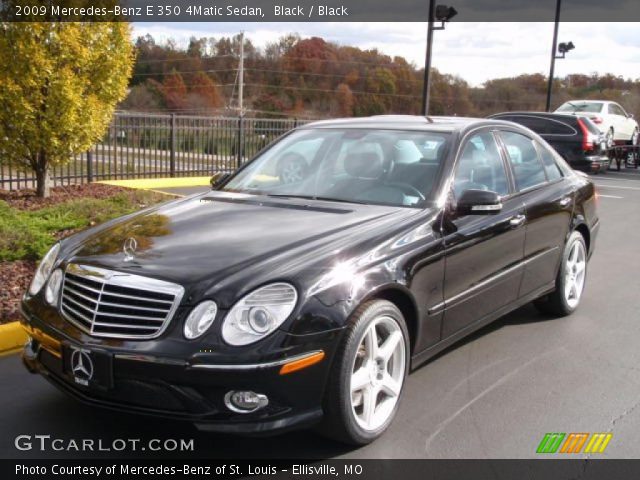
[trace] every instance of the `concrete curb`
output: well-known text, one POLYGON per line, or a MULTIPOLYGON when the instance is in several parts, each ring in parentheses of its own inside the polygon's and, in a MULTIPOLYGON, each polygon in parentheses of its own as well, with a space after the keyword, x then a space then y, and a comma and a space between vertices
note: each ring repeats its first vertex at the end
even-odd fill
POLYGON ((27 341, 27 334, 20 324, 21 323, 16 321, 6 324, 0 325, 0 356, 8 355, 19 351, 27 341))
POLYGON ((105 181, 97 182, 104 184, 138 189, 155 190, 165 188, 185 187, 204 186, 209 186, 211 177, 207 176, 208 177, 188 177, 166 178, 137 179, 105 181))

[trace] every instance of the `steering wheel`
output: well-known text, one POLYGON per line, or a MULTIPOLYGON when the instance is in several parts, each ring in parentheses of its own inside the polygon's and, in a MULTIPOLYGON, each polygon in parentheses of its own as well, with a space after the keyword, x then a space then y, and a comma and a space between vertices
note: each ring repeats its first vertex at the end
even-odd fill
POLYGON ((414 186, 408 183, 402 182, 392 182, 385 184, 385 186, 398 188, 398 189, 402 190, 404 194, 409 194, 412 196, 417 196, 423 202, 426 198, 423 193, 414 186))

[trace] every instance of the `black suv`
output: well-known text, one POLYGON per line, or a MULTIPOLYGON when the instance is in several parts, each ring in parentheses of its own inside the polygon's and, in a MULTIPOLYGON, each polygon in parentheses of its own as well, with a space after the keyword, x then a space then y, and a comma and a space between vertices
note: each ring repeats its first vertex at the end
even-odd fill
POLYGON ((604 172, 608 169, 610 161, 607 155, 606 141, 604 136, 597 127, 589 118, 572 115, 541 112, 528 112, 506 112, 493 115, 488 118, 515 122, 528 128, 540 135, 575 169, 593 173, 604 172))

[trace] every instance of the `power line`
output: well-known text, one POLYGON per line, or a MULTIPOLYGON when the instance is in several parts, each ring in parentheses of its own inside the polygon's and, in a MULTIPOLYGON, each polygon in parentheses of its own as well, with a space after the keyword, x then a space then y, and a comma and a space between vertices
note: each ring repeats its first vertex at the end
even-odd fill
POLYGON ((206 73, 212 73, 233 72, 237 71, 237 68, 230 69, 217 69, 209 70, 205 69, 195 70, 181 71, 173 70, 169 72, 144 73, 134 73, 131 77, 150 76, 167 76, 175 74, 182 74, 201 73, 199 72, 206 73))
MULTIPOLYGON (((315 76, 322 77, 344 78, 349 74, 335 74, 317 73, 307 72, 287 71, 283 70, 263 69, 251 68, 247 68, 244 70, 258 72, 277 73, 293 75, 315 76)), ((402 79, 401 82, 416 83, 422 83, 415 79, 402 79)))
MULTIPOLYGON (((136 63, 141 64, 166 63, 174 62, 191 61, 205 61, 219 59, 228 58, 232 57, 237 58, 237 56, 233 54, 225 54, 223 55, 218 55, 203 57, 187 57, 171 59, 150 59, 136 60, 136 63)), ((182 53, 178 50, 168 50, 168 52, 181 54, 182 53)))
MULTIPOLYGON (((417 71, 415 65, 408 63, 405 65, 400 65, 393 63, 385 63, 381 64, 374 61, 370 62, 351 60, 327 59, 303 57, 298 57, 290 56, 285 54, 280 57, 280 60, 296 60, 305 62, 324 63, 333 63, 347 65, 360 65, 381 68, 408 68, 413 71, 417 71)), ((163 63, 190 61, 204 61, 227 58, 239 58, 234 54, 225 54, 206 57, 188 57, 172 59, 150 59, 136 60, 140 64, 163 63)), ((180 51, 174 50, 168 52, 176 53, 180 53, 180 51)))

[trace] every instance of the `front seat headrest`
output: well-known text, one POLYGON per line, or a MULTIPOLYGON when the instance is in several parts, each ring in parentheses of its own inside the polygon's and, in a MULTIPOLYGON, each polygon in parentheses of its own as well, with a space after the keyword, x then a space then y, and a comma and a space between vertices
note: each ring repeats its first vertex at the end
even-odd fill
POLYGON ((353 177, 365 179, 378 179, 384 174, 384 170, 382 158, 375 153, 369 152, 349 154, 344 161, 344 167, 346 172, 353 177))

